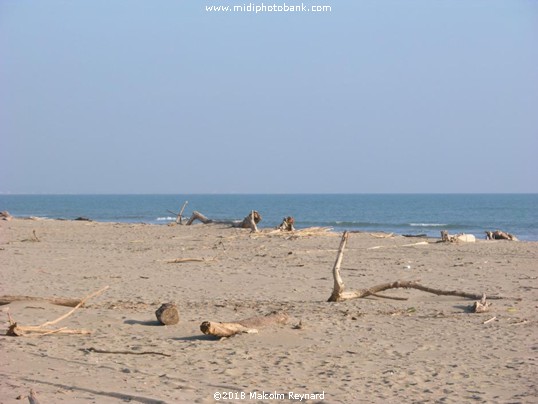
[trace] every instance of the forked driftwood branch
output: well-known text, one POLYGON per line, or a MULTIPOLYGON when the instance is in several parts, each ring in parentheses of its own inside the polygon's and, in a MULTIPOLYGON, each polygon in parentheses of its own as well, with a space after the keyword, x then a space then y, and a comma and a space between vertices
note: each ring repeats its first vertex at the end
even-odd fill
POLYGON ((183 212, 185 208, 188 203, 188 201, 185 201, 182 207, 178 213, 168 210, 168 212, 173 214, 176 215, 176 224, 182 224, 183 214, 183 212))
MULTIPOLYGON (((349 231, 343 233, 335 264, 333 268, 333 274, 334 284, 332 293, 328 300, 330 302, 335 302, 371 296, 384 297, 377 294, 388 289, 403 288, 411 288, 438 295, 446 295, 463 297, 465 298, 482 300, 483 294, 470 293, 459 291, 450 291, 432 288, 423 285, 415 281, 406 281, 400 280, 381 284, 368 288, 352 291, 345 291, 343 281, 340 274, 340 269, 344 251, 349 237, 349 231)), ((504 297, 496 296, 489 296, 490 299, 501 299, 504 297)))
POLYGON ((200 326, 201 331, 205 334, 220 337, 228 337, 242 333, 258 333, 258 328, 260 328, 275 324, 286 324, 290 317, 284 312, 274 312, 264 316, 258 316, 249 318, 235 322, 214 322, 204 321, 200 326))
POLYGON ((84 330, 78 330, 68 329, 64 327, 55 329, 46 328, 58 323, 71 315, 88 300, 102 293, 110 287, 105 285, 105 287, 85 297, 70 311, 54 320, 46 322, 37 326, 23 326, 19 325, 14 321, 8 312, 8 316, 10 325, 6 333, 9 336, 23 336, 31 334, 43 335, 56 334, 90 334, 92 331, 84 330))

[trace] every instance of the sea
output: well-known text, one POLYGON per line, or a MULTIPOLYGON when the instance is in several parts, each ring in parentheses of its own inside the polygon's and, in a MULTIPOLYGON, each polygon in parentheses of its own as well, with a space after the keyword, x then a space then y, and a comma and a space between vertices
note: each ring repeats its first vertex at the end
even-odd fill
POLYGON ((7 211, 16 218, 35 217, 72 220, 81 217, 104 222, 141 223, 165 225, 176 220, 176 214, 187 201, 183 216, 187 218, 196 210, 208 217, 217 220, 242 220, 252 209, 257 211, 263 216, 259 228, 275 228, 286 216, 293 216, 298 229, 310 227, 328 227, 336 231, 386 232, 404 235, 439 237, 441 230, 447 230, 451 234, 467 233, 483 239, 486 231, 501 230, 513 234, 521 240, 538 241, 538 194, 223 194, 109 195, 0 195, 0 211, 7 211))

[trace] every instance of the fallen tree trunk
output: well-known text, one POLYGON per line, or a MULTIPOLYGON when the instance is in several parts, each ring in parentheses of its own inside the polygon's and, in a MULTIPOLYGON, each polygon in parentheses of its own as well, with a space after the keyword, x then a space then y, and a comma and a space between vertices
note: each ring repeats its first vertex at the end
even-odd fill
POLYGON ((193 211, 191 217, 185 225, 191 225, 194 221, 198 220, 205 224, 227 224, 237 228, 250 228, 253 232, 257 232, 258 230, 256 225, 262 220, 261 216, 257 211, 253 210, 242 220, 225 221, 209 219, 204 215, 197 211, 193 211))
MULTIPOLYGON (((470 293, 459 291, 450 291, 432 288, 422 285, 416 281, 407 281, 397 280, 399 281, 385 283, 368 288, 348 292, 344 291, 344 284, 340 274, 340 268, 343 257, 344 250, 348 240, 349 233, 347 231, 343 233, 336 261, 333 270, 333 275, 334 283, 332 293, 328 300, 330 302, 336 302, 358 298, 362 298, 370 296, 375 296, 380 292, 390 289, 401 288, 411 288, 438 295, 444 295, 457 296, 472 299, 482 299, 483 294, 470 293)), ((494 296, 489 296, 490 299, 501 299, 504 297, 494 296)))
POLYGON ((218 337, 228 337, 242 333, 258 333, 258 328, 260 328, 275 324, 285 324, 288 322, 289 318, 287 314, 283 312, 274 312, 264 316, 258 316, 249 318, 235 322, 215 322, 205 321, 199 326, 202 332, 207 335, 212 335, 218 337))

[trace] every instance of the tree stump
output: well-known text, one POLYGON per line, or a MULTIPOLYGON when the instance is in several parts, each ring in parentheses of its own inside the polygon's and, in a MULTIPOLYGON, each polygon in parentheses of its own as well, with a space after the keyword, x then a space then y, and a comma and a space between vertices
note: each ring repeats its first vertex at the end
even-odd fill
POLYGON ((155 314, 159 322, 163 325, 173 325, 179 323, 179 313, 178 309, 176 305, 172 303, 164 303, 156 310, 155 314))

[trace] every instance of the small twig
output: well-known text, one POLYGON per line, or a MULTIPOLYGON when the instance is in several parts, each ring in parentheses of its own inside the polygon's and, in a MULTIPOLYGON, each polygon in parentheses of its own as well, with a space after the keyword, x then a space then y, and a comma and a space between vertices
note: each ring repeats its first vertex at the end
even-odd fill
POLYGON ((524 324, 529 323, 529 320, 524 320, 519 322, 513 323, 508 324, 512 326, 515 325, 520 325, 524 324))
POLYGON ((495 320, 496 320, 497 317, 495 316, 483 322, 483 324, 487 324, 495 320))

